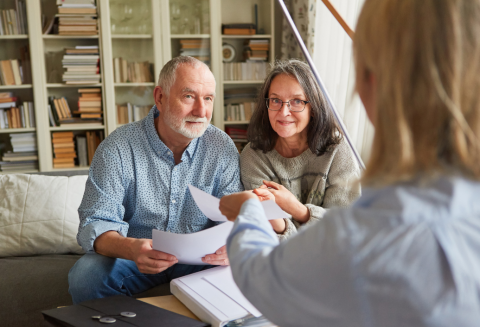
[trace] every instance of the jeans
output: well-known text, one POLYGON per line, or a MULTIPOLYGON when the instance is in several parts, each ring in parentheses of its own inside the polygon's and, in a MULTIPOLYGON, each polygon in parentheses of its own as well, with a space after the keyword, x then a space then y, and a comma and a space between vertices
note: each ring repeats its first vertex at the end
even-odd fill
POLYGON ((129 260, 112 258, 94 253, 88 253, 78 260, 71 269, 68 276, 69 288, 69 292, 72 298, 74 304, 93 299, 117 295, 125 295, 130 296, 147 290, 161 284, 168 283, 173 279, 206 269, 215 267, 211 265, 194 265, 176 264, 157 274, 144 274, 139 271, 135 263, 129 260))

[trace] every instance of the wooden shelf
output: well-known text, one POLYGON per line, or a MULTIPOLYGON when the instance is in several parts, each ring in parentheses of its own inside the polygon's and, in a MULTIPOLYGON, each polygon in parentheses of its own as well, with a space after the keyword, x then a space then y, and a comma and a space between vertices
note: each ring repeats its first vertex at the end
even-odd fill
POLYGON ((227 81, 223 81, 223 84, 230 85, 251 84, 263 84, 264 82, 264 80, 228 80, 227 81))
POLYGON ((32 88, 32 85, 30 84, 24 84, 20 85, 0 85, 0 90, 18 89, 25 89, 32 88))
POLYGON ((28 35, 1 35, 0 38, 0 40, 9 40, 24 39, 28 39, 28 35))
POLYGON ((5 129, 0 129, 0 134, 21 133, 24 132, 35 132, 36 130, 36 128, 7 128, 5 129))
POLYGON ((53 35, 47 34, 49 35, 43 35, 43 39, 97 39, 100 37, 97 35, 88 35, 90 36, 84 35, 86 36, 78 35, 53 35))
POLYGON ((169 37, 171 37, 171 39, 194 39, 196 38, 201 39, 206 38, 210 38, 210 34, 173 34, 169 37))
POLYGON ((101 130, 105 128, 105 126, 104 125, 100 125, 90 124, 84 123, 86 124, 73 124, 69 127, 67 123, 63 126, 53 127, 49 127, 50 132, 65 131, 84 130, 101 130))
POLYGON ((264 34, 246 35, 226 35, 222 34, 222 38, 225 39, 246 39, 244 38, 251 39, 262 39, 271 38, 273 37, 269 34, 264 34))
POLYGON ((224 121, 224 125, 228 125, 243 124, 248 124, 251 122, 249 121, 224 121))
POLYGON ((39 172, 38 168, 37 170, 26 170, 10 171, 0 171, 0 175, 11 174, 24 174, 35 173, 39 172))
POLYGON ((240 143, 247 143, 250 142, 246 139, 232 139, 233 142, 240 143))
POLYGON ((117 87, 130 87, 147 86, 155 86, 155 83, 153 82, 146 82, 144 83, 115 83, 114 86, 117 87))
POLYGON ((89 170, 90 168, 90 166, 74 166, 76 167, 64 168, 53 168, 52 171, 74 171, 89 170))
POLYGON ((111 35, 112 39, 151 39, 153 35, 149 34, 113 34, 111 35))
POLYGON ((102 85, 102 83, 90 84, 70 84, 54 83, 50 83, 46 85, 48 89, 49 88, 75 88, 94 87, 101 87, 102 85))

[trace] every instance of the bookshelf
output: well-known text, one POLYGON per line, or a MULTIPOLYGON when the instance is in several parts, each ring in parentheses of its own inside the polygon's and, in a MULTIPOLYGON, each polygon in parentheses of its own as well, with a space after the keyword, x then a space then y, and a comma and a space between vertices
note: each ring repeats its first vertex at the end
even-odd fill
POLYGON ((263 83, 264 77, 268 70, 268 64, 275 61, 275 0, 242 0, 242 6, 236 6, 236 0, 223 0, 220 14, 222 24, 242 23, 247 24, 257 21, 257 26, 256 34, 250 35, 237 35, 225 34, 221 35, 222 46, 227 45, 235 49, 235 54, 232 60, 222 64, 219 81, 223 96, 218 103, 219 107, 216 112, 216 125, 230 134, 240 152, 247 143, 245 138, 238 138, 238 131, 245 137, 249 122, 248 113, 252 114, 259 89, 263 83), (245 43, 253 43, 263 42, 268 43, 268 55, 263 63, 258 61, 247 64, 244 55, 245 43), (240 64, 243 72, 251 73, 251 67, 256 67, 264 65, 265 71, 256 78, 252 79, 253 73, 239 78, 233 78, 230 70, 234 71, 240 64), (231 106, 240 106, 237 111, 231 106), (229 8, 237 9, 233 11, 229 8))
MULTIPOLYGON (((237 120, 225 121, 224 94, 230 91, 245 88, 258 89, 264 81, 260 79, 236 80, 225 80, 222 45, 228 43, 235 47, 237 55, 233 62, 243 62, 243 47, 246 40, 269 40, 268 63, 275 59, 275 0, 245 0, 240 4, 234 0, 96 0, 98 35, 69 35, 43 34, 42 27, 58 13, 57 0, 26 0, 25 5, 25 18, 28 28, 25 33, 14 35, 0 35, 0 60, 20 59, 19 48, 29 47, 30 59, 30 82, 17 85, 0 85, 0 92, 11 92, 23 102, 28 101, 33 102, 36 127, 0 129, 0 153, 10 149, 9 136, 25 133, 34 133, 38 149, 38 171, 87 169, 89 165, 69 168, 54 168, 53 162, 54 150, 52 143, 53 133, 70 132, 76 137, 89 131, 106 136, 125 123, 118 119, 117 104, 129 103, 140 107, 153 105, 153 92, 160 70, 167 61, 183 52, 192 53, 192 49, 202 49, 197 55, 210 66, 217 82, 217 95, 212 119, 212 123, 223 130, 227 127, 246 128, 248 120, 237 120), (50 97, 65 98, 72 112, 78 110, 78 90, 84 88, 100 88, 103 119, 101 124, 63 124, 51 127, 48 108, 50 97), (84 85, 65 84, 62 78, 64 71, 61 63, 66 49, 77 46, 98 46, 100 59, 100 81, 84 85), (148 79, 118 79, 118 70, 115 66, 115 58, 121 58, 129 64, 149 62, 151 75, 148 79), (258 9, 258 33, 254 35, 222 35, 222 24, 255 23, 255 4, 258 9), (47 18, 42 20, 42 14, 47 18)), ((0 10, 15 9, 15 0, 0 1, 0 10)), ((245 143, 244 139, 235 139, 235 143, 245 143)), ((37 169, 21 170, 30 173, 37 169)))

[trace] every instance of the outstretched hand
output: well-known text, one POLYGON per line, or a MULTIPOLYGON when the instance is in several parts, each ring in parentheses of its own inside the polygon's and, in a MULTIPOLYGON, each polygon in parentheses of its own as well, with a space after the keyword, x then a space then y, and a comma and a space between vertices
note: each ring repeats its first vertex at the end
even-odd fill
POLYGON ((262 184, 265 184, 254 190, 262 194, 262 197, 269 197, 264 193, 269 191, 272 195, 275 202, 279 205, 282 210, 291 215, 296 220, 304 224, 310 217, 309 211, 306 206, 299 201, 291 192, 282 185, 271 181, 264 180, 262 184))
POLYGON ((252 191, 243 191, 245 192, 240 192, 224 196, 220 199, 220 203, 219 208, 222 214, 226 216, 229 221, 234 221, 239 214, 241 207, 246 200, 253 198, 258 198, 252 191))

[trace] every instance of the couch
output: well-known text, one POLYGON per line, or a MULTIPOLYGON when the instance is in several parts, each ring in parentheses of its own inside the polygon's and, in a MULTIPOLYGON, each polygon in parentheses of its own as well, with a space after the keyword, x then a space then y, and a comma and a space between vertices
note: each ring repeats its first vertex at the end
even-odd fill
MULTIPOLYGON (((72 304, 71 298, 68 292, 68 273, 70 269, 83 253, 76 241, 79 220, 77 210, 82 198, 88 171, 75 171, 69 172, 44 173, 27 175, 0 174, 0 325, 12 327, 21 326, 46 326, 40 311, 72 304)), ((138 297, 156 296, 169 294, 169 285, 165 284, 135 296, 138 297)))

